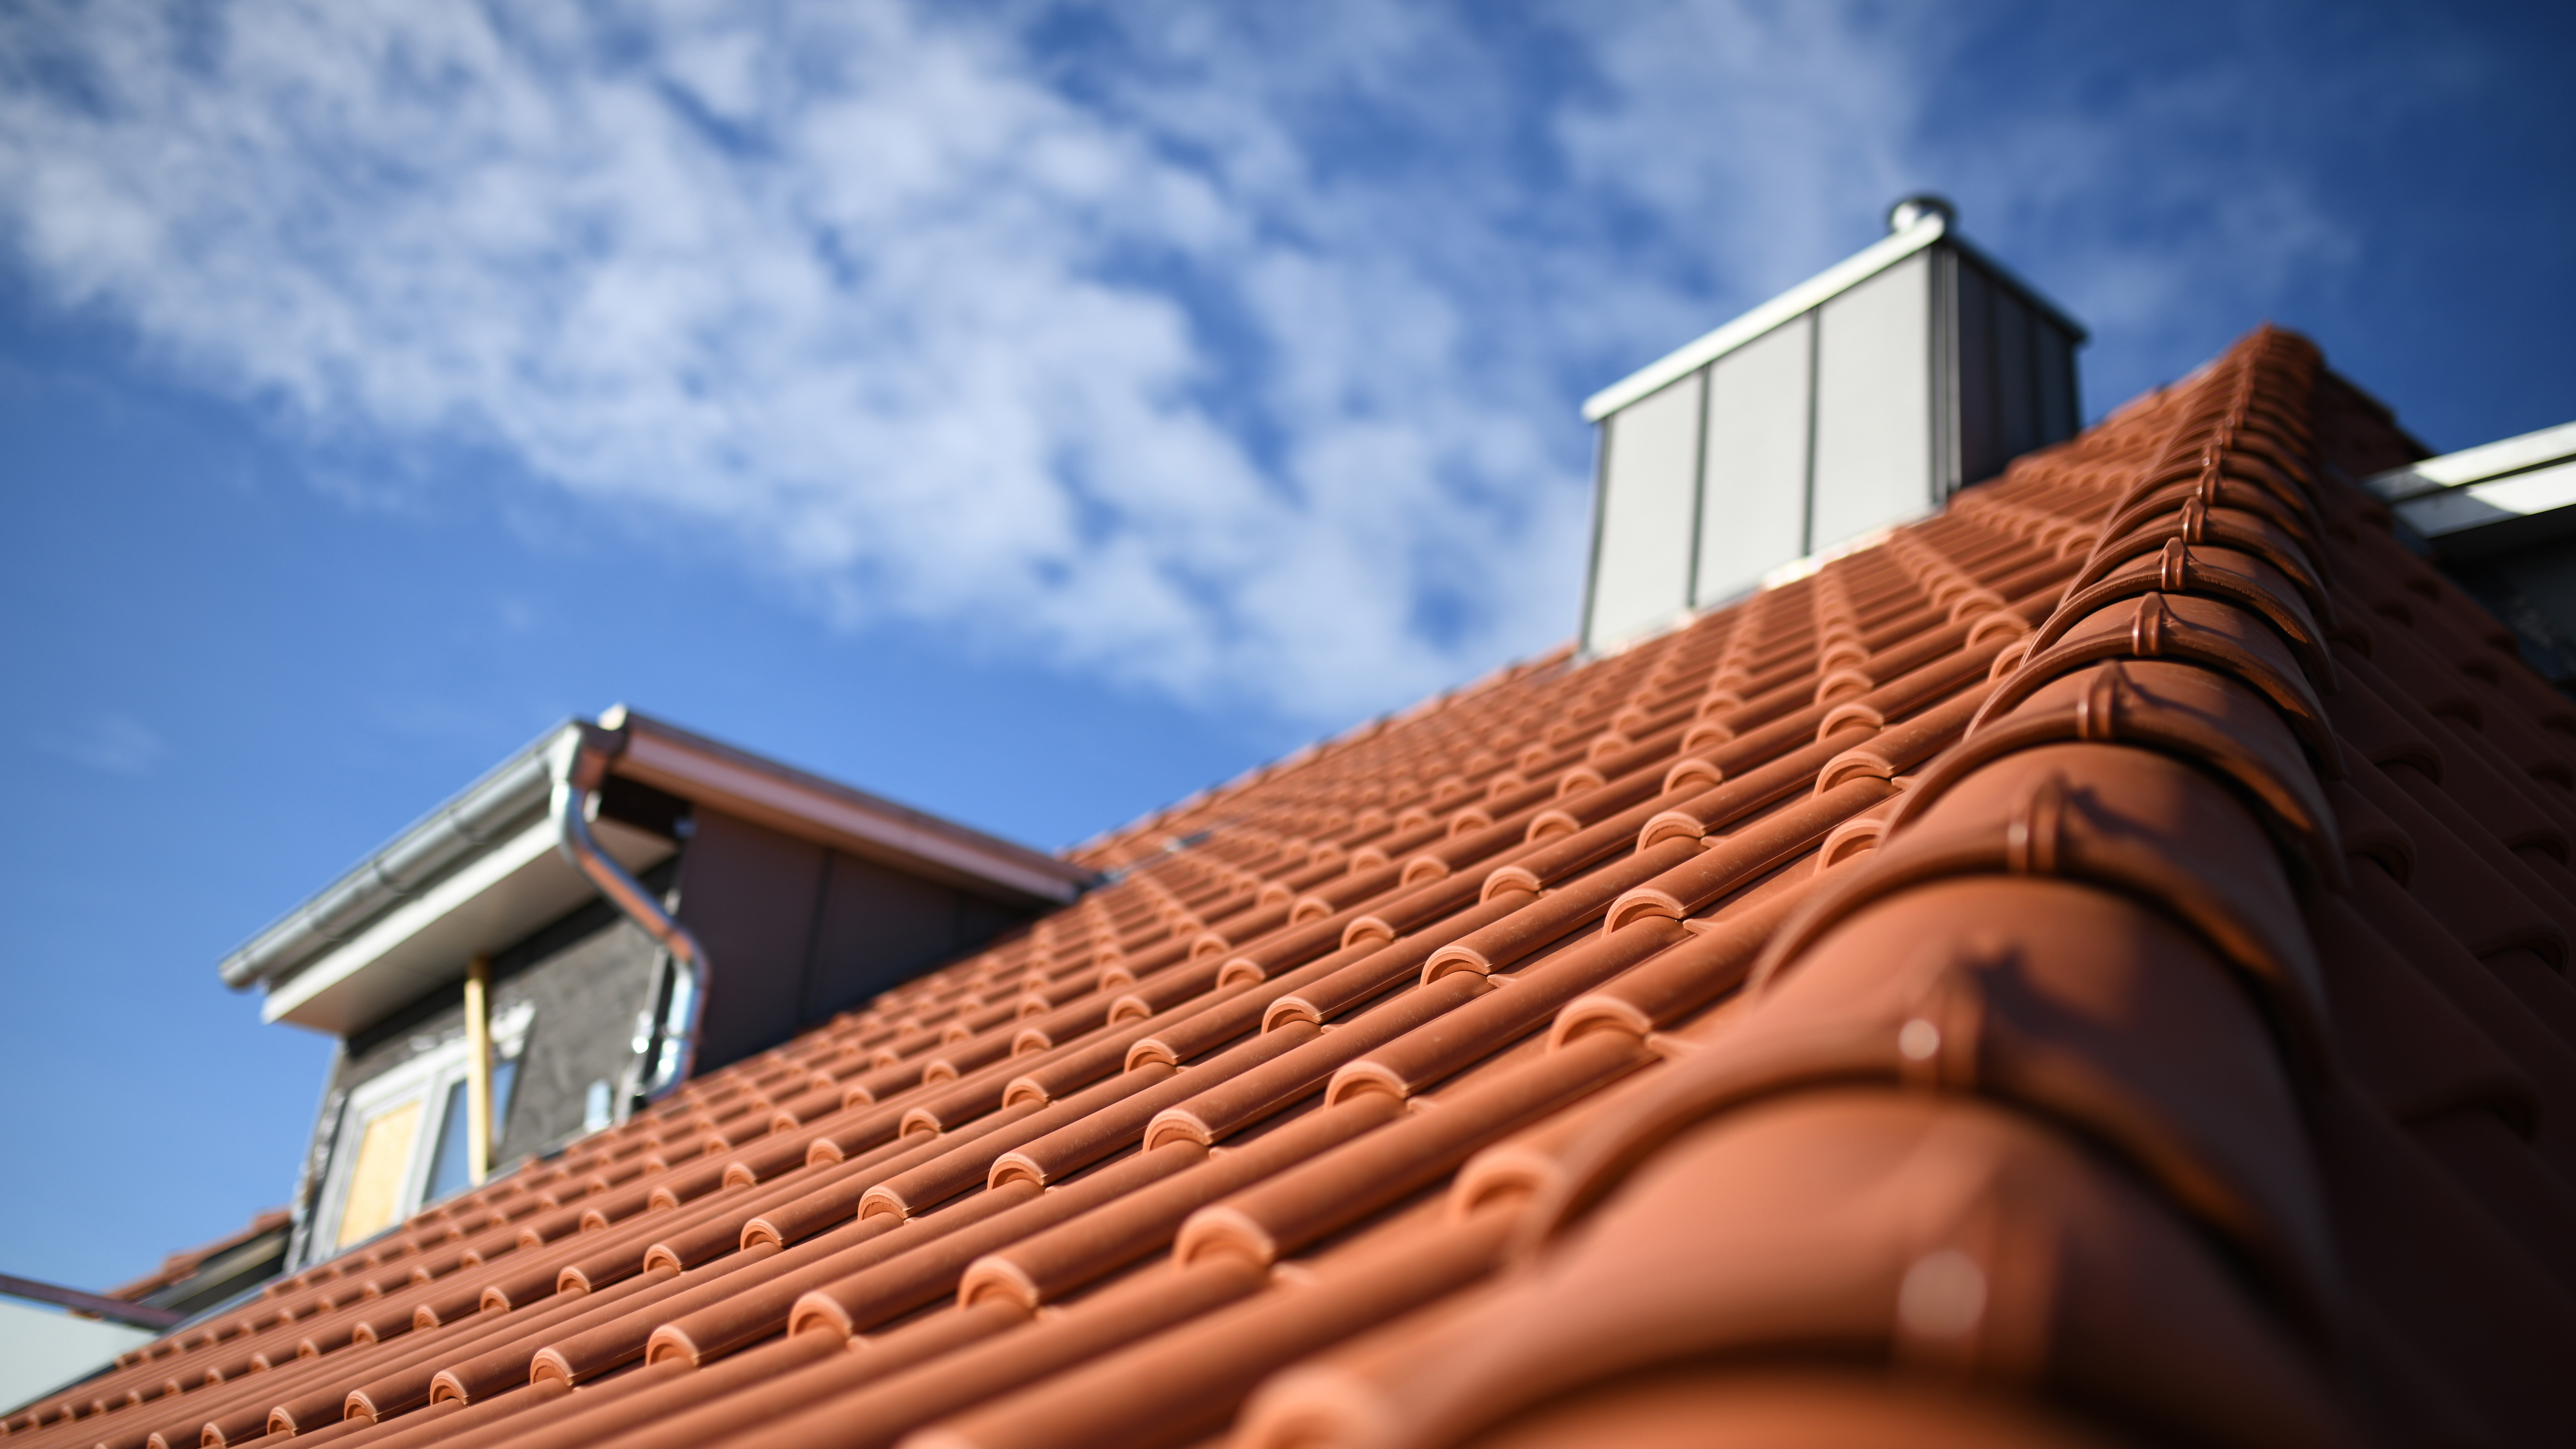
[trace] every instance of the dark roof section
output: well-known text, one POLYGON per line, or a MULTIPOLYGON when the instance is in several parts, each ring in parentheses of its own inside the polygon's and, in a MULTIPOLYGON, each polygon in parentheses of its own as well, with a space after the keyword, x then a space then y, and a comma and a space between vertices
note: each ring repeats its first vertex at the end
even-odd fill
POLYGON ((2576 924, 2576 712, 2522 668, 2498 626, 2390 538, 2385 506, 2349 482, 2412 456, 2381 411, 2325 372, 2306 340, 2263 329, 2211 366, 1870 548, 1607 658, 1537 660, 1266 769, 1092 846, 1081 859, 1120 878, 1014 937, 292 1280, 8 1421, 13 1444, 142 1448, 298 1431, 343 1449, 1171 1445, 1568 1446, 1615 1442, 2554 1444, 2576 1410, 2576 1001, 2563 974, 2576 924))
POLYGON ((291 1228, 291 1214, 281 1207, 257 1213, 246 1227, 209 1243, 168 1255, 155 1272, 111 1289, 106 1296, 190 1314, 218 1304, 273 1276, 284 1260, 291 1228))

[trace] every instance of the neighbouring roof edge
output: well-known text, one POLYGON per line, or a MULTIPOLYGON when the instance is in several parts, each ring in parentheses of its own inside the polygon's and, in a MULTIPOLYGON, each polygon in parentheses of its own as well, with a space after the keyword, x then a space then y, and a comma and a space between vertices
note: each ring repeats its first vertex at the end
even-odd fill
MULTIPOLYGON (((1067 861, 741 749, 618 705, 603 713, 601 728, 624 737, 625 748, 610 772, 657 785, 696 803, 761 817, 769 824, 860 841, 882 856, 910 860, 1007 895, 1060 903, 1071 900, 1090 884, 1093 872, 1067 861), (709 762, 729 778, 717 781, 687 768, 691 761, 709 762)), ((558 740, 587 723, 577 719, 555 724, 225 956, 217 968, 226 985, 239 990, 270 983, 323 959, 432 885, 521 833, 544 807, 552 788, 547 755, 558 740)))

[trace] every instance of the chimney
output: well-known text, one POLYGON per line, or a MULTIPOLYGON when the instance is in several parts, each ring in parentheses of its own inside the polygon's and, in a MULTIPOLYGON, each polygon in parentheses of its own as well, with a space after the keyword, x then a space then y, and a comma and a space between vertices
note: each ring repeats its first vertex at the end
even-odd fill
POLYGON ((2012 457, 2072 437, 2079 427, 2075 350, 2087 337, 2080 324, 1957 234, 1955 208, 1938 196, 1916 195, 1893 206, 1884 239, 1591 397, 1583 415, 1597 424, 1595 524, 1581 639, 1587 652, 1612 648, 1744 593, 1778 570, 1930 512, 1961 487, 1996 475, 2012 457))

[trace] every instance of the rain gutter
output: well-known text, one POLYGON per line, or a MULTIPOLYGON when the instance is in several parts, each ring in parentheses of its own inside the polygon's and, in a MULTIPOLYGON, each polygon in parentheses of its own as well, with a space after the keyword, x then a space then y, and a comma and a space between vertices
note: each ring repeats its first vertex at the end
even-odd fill
POLYGON ((560 851, 602 895, 669 955, 676 970, 669 1001, 651 1035, 638 1043, 642 1076, 627 1096, 655 1100, 689 1078, 698 1054, 710 968, 704 948, 641 883, 597 845, 588 824, 611 764, 625 748, 627 733, 579 721, 555 737, 547 752, 551 783, 551 810, 560 851))

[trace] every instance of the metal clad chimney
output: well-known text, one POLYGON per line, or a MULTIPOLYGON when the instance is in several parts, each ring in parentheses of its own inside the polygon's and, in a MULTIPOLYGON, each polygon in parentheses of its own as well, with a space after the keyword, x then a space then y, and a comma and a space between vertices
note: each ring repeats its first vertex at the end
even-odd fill
POLYGON ((1935 509, 1955 490, 1996 475, 2013 456, 2072 437, 2079 425, 2074 351, 2087 337, 2079 323, 1955 234, 1955 210, 1940 197, 1913 196, 1892 207, 1885 239, 1593 396, 1583 414, 1597 425, 1595 530, 1582 633, 1586 650, 1614 647, 1751 589, 1772 571, 1935 509))

